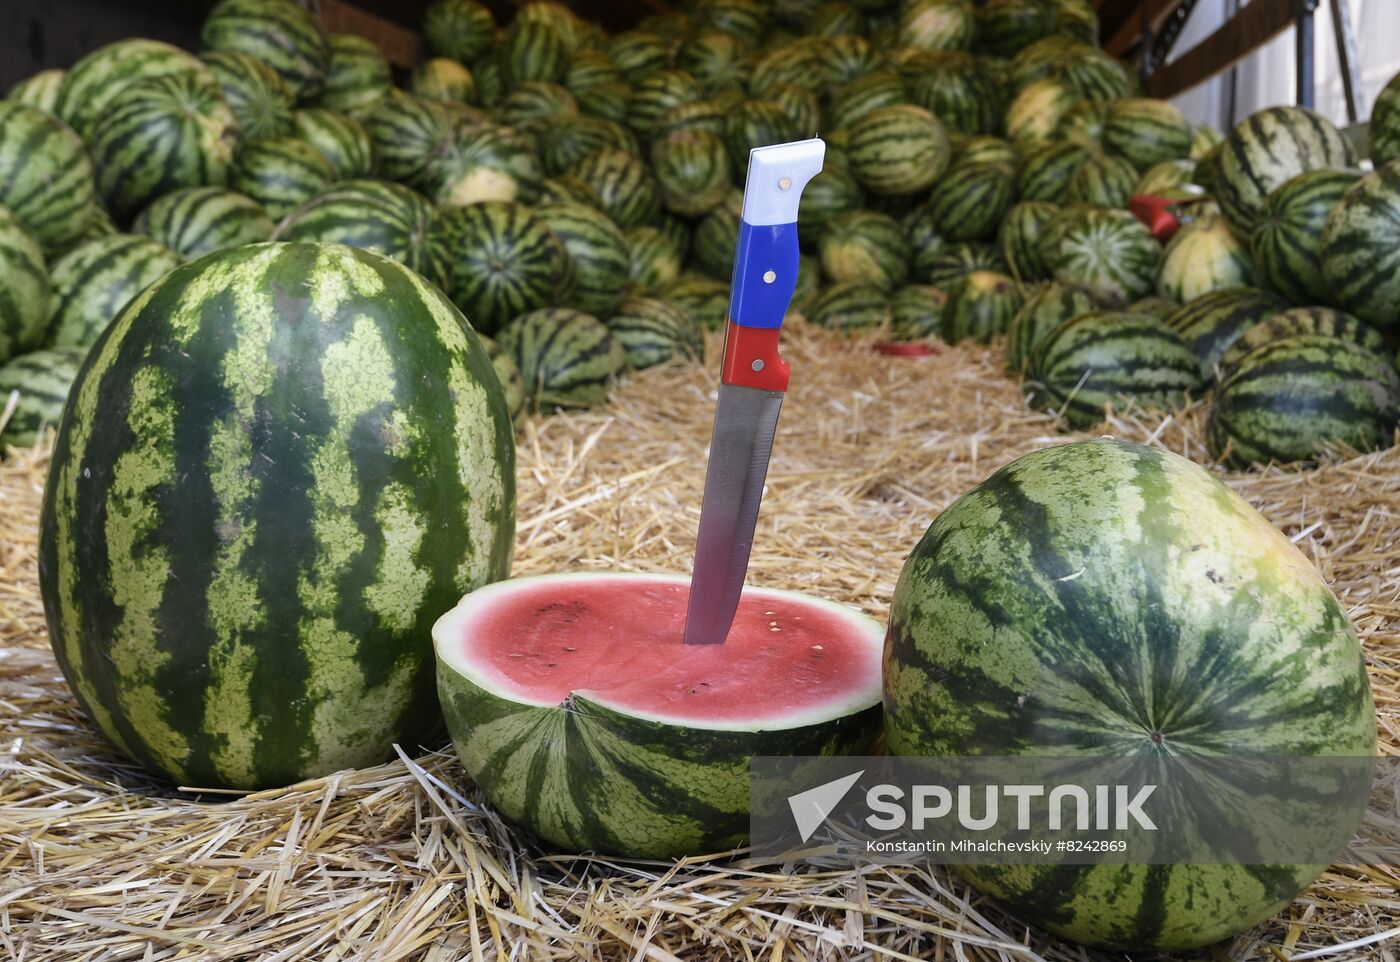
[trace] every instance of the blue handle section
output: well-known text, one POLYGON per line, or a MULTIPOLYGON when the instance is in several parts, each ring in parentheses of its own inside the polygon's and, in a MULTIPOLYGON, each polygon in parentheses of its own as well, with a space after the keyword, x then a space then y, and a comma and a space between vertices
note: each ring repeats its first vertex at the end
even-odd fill
POLYGON ((799 261, 797 223, 757 226, 741 221, 731 290, 730 319, 736 325, 748 328, 776 329, 781 327, 794 292, 799 261), (773 282, 766 282, 765 275, 773 271, 773 282))

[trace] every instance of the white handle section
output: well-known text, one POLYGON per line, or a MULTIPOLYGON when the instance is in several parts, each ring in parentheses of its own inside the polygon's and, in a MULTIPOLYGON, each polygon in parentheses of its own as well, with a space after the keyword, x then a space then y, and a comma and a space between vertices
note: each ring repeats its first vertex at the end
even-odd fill
POLYGON ((822 170, 826 144, 819 138, 751 149, 741 218, 752 226, 761 226, 796 223, 798 210, 802 192, 809 180, 822 170))

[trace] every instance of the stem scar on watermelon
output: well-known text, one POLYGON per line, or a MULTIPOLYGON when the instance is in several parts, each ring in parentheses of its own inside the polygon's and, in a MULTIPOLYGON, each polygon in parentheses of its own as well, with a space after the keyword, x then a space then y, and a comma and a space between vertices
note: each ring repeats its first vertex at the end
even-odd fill
POLYGON ((560 849, 645 858, 667 858, 723 851, 746 843, 749 823, 749 764, 752 756, 861 754, 871 748, 879 730, 882 627, 843 605, 780 590, 746 588, 725 645, 683 645, 690 579, 667 575, 594 573, 546 575, 496 583, 472 592, 433 626, 439 693, 450 733, 466 770, 497 810, 560 849))

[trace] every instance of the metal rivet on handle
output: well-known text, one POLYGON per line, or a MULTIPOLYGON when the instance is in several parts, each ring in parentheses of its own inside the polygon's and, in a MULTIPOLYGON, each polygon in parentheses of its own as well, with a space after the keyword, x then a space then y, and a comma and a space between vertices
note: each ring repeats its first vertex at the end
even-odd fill
POLYGON ((764 366, 764 361, 761 359, 755 359, 751 364, 751 369, 755 372, 759 372, 763 370, 764 366))
POLYGON ((784 191, 790 189, 792 182, 789 177, 782 177, 778 182, 779 189, 784 191))
POLYGON ((764 283, 771 284, 776 280, 776 273, 772 270, 767 270, 763 275, 764 283))

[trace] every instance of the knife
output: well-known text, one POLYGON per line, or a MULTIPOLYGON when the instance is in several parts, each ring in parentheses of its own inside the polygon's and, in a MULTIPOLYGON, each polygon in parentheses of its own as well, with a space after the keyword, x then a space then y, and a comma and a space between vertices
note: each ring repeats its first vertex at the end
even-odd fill
POLYGON ((750 155, 732 283, 721 380, 709 456, 684 637, 684 644, 718 644, 726 640, 741 595, 780 408, 789 379, 789 366, 777 353, 779 333, 794 291, 799 259, 796 224, 802 189, 822 169, 825 143, 815 139, 752 149, 750 155))

